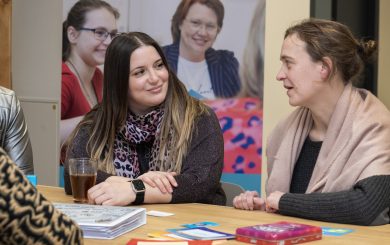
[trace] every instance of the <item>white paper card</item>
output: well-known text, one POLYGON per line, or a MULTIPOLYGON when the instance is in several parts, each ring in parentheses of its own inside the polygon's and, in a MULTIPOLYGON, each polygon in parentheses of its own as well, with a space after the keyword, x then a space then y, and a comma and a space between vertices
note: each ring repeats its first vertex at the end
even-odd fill
POLYGON ((173 213, 165 212, 161 211, 152 210, 148 211, 147 210, 146 214, 151 216, 162 217, 171 216, 175 214, 173 213))

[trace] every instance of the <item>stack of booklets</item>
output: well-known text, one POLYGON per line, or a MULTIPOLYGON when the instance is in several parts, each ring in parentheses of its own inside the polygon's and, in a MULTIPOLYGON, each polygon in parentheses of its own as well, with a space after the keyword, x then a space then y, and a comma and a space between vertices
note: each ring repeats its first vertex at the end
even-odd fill
POLYGON ((83 231, 85 238, 112 239, 125 233, 135 229, 145 224, 146 224, 146 212, 145 208, 129 207, 105 206, 81 204, 59 203, 54 203, 54 206, 62 212, 74 220, 80 227, 83 231))

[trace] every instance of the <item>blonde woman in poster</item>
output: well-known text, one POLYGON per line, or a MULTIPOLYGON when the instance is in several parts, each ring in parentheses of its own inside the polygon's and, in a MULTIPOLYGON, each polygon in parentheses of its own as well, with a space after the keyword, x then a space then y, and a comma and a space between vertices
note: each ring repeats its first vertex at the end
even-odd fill
POLYGON ((224 11, 224 7, 221 1, 217 0, 182 0, 178 6, 172 18, 171 29, 173 44, 163 47, 170 67, 185 84, 191 95, 203 99, 227 98, 236 96, 240 90, 239 65, 238 61, 232 52, 227 50, 214 50, 212 46, 221 30, 223 25, 224 11))

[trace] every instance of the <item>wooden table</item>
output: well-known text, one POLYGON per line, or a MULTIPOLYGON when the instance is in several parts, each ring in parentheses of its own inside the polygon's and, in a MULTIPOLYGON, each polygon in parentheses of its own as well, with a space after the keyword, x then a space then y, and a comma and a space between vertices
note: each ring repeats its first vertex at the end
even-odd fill
MULTIPOLYGON (((282 221, 290 221, 319 226, 323 226, 335 228, 345 228, 354 229, 354 232, 339 237, 323 236, 323 240, 312 242, 314 244, 351 244, 355 245, 364 244, 390 244, 390 225, 369 227, 330 223, 314 221, 290 217, 258 211, 247 211, 239 210, 229 207, 192 203, 190 204, 163 204, 141 205, 148 210, 155 210, 173 213, 176 215, 165 217, 156 217, 148 216, 146 225, 140 227, 113 240, 105 240, 85 239, 85 244, 119 244, 124 245, 132 238, 147 238, 147 232, 163 231, 169 228, 179 228, 181 224, 192 223, 204 221, 211 221, 220 224, 213 229, 235 234, 235 229, 238 227, 282 221)), ((53 202, 73 202, 71 196, 67 196, 62 188, 45 186, 38 186, 39 191, 48 199, 53 202)), ((243 245, 249 243, 242 243, 234 240, 230 240, 222 243, 225 244, 239 244, 243 245)))

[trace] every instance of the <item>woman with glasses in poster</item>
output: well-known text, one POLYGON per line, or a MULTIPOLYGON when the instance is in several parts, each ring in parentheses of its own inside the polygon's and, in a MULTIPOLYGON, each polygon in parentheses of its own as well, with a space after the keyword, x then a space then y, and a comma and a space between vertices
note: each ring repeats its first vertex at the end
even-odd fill
POLYGON ((171 28, 173 44, 163 47, 170 67, 177 74, 180 79, 186 86, 191 95, 195 97, 207 99, 235 97, 240 90, 239 65, 237 60, 234 56, 233 52, 225 50, 214 50, 212 46, 222 28, 224 15, 224 7, 220 0, 182 0, 178 6, 172 20, 171 28))
POLYGON ((63 42, 61 104, 61 120, 60 131, 61 143, 63 143, 72 131, 81 120, 83 116, 102 100, 103 82, 103 75, 101 71, 97 66, 102 65, 104 61, 106 50, 117 30, 116 21, 119 17, 119 12, 106 2, 99 0, 80 0, 71 9, 63 25, 63 42))

